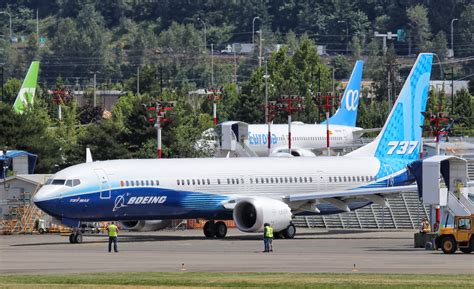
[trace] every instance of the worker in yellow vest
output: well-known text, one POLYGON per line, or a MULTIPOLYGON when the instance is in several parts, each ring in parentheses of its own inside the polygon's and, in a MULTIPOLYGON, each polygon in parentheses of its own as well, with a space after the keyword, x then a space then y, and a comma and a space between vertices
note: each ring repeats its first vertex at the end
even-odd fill
POLYGON ((420 232, 423 233, 430 233, 431 231, 431 227, 430 223, 426 217, 424 218, 423 218, 420 228, 420 232))
POLYGON ((273 252, 272 248, 273 232, 273 228, 267 223, 265 223, 264 226, 264 252, 273 252))
POLYGON ((118 228, 113 221, 112 223, 108 225, 107 229, 109 238, 108 248, 108 252, 111 252, 112 242, 114 245, 114 251, 117 252, 118 252, 117 245, 117 238, 119 229, 118 228))

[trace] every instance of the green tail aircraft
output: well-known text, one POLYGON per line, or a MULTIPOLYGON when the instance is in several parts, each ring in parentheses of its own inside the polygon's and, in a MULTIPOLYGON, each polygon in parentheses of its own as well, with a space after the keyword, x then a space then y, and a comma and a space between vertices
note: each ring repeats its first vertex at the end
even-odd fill
POLYGON ((27 74, 23 82, 20 90, 14 103, 13 107, 14 111, 21 114, 25 112, 28 106, 32 105, 33 103, 36 90, 38 76, 39 68, 39 61, 33 61, 30 66, 27 74))

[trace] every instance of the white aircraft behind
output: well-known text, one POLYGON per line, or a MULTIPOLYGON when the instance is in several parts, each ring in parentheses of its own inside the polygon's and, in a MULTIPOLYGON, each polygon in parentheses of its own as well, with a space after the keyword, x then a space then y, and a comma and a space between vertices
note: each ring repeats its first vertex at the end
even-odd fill
MULTIPOLYGON (((381 132, 373 142, 342 157, 294 158, 213 158, 191 159, 141 159, 98 161, 76 165, 59 171, 44 185, 34 197, 34 203, 45 212, 59 219, 66 224, 78 226, 80 221, 101 221, 114 220, 129 223, 154 226, 158 220, 203 218, 209 220, 204 227, 204 234, 208 237, 224 238, 228 229, 224 222, 212 220, 234 220, 238 229, 243 232, 262 232, 264 223, 270 223, 276 232, 288 238, 293 238, 296 231, 291 219, 297 214, 331 214, 354 210, 374 203, 385 205, 387 195, 407 191, 416 191, 416 185, 411 185, 415 180, 406 167, 419 158, 423 118, 427 100, 433 55, 425 53, 419 55, 381 132)), ((83 238, 77 233, 70 236, 71 242, 80 242, 83 238)))
MULTIPOLYGON (((271 124, 270 152, 268 148, 268 128, 267 124, 252 124, 248 125, 248 138, 245 143, 257 156, 273 156, 285 153, 290 153, 294 156, 315 156, 313 150, 320 150, 327 147, 327 131, 326 120, 320 124, 306 124, 299 122, 293 122, 291 131, 292 133, 291 139, 292 147, 290 152, 288 148, 288 124, 271 124)), ((355 64, 341 101, 340 106, 334 115, 329 118, 330 144, 331 148, 342 148, 350 145, 364 133, 374 130, 365 130, 356 126, 357 114, 359 104, 363 66, 363 60, 358 60, 355 64)), ((213 140, 206 142, 200 139, 199 144, 207 143, 207 145, 215 149, 220 148, 216 141, 219 137, 215 132, 220 130, 212 128, 203 133, 203 138, 213 140)), ((223 122, 220 126, 227 122, 223 122)))

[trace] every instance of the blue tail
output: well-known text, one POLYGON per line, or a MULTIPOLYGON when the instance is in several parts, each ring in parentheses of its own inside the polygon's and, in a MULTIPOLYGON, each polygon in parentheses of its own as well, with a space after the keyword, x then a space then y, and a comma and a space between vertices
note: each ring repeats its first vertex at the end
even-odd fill
MULTIPOLYGON (((354 127, 356 124, 357 116, 360 94, 362 75, 363 67, 363 60, 358 60, 355 64, 350 78, 346 88, 339 108, 333 116, 329 118, 329 124, 341 125, 354 127)), ((321 123, 322 124, 326 124, 327 120, 321 123)))
POLYGON ((419 158, 421 142, 422 126, 425 118, 422 114, 425 110, 427 102, 432 63, 433 54, 429 53, 422 53, 418 57, 394 105, 382 130, 375 140, 369 144, 349 154, 352 156, 373 156, 379 159, 382 167, 377 177, 381 177, 388 174, 387 171, 396 172, 406 167, 406 165, 419 158))

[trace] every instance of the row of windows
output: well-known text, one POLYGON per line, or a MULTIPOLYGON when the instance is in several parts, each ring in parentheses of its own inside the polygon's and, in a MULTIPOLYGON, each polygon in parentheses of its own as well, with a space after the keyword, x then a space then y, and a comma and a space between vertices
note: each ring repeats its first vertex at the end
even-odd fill
MULTIPOLYGON (((313 177, 258 177, 249 179, 250 184, 289 183, 313 183, 313 177)), ((329 182, 364 182, 373 181, 375 177, 369 176, 334 176, 329 178, 329 182)), ((130 181, 121 181, 121 186, 155 186, 159 186, 159 180, 132 180, 130 181)), ((210 185, 211 183, 210 179, 206 179, 177 179, 177 186, 189 185, 210 185)), ((234 185, 245 184, 245 180, 242 178, 225 178, 223 179, 217 179, 217 184, 219 185, 223 184, 234 185)), ((74 186, 74 182, 79 180, 68 180, 65 185, 74 186), (71 181, 71 185, 67 183, 71 181)), ((62 180, 62 184, 64 184, 64 180, 62 180)))
MULTIPOLYGON (((292 137, 293 140, 297 140, 314 141, 322 141, 327 139, 325 135, 324 137, 292 137)), ((344 138, 340 137, 330 136, 330 140, 341 140, 344 138)))
POLYGON ((375 177, 371 176, 346 176, 335 176, 333 177, 329 177, 329 182, 366 182, 373 181, 375 177))
MULTIPOLYGON (((259 178, 249 178, 250 184, 281 183, 313 183, 313 177, 275 177, 261 177, 259 178)), ((210 179, 178 179, 177 181, 177 185, 210 185, 210 179)), ((229 178, 225 179, 217 179, 217 185, 224 184, 229 184, 227 185, 234 184, 245 184, 245 180, 242 178, 229 178)))
POLYGON ((159 180, 134 180, 128 181, 121 181, 121 185, 122 187, 125 186, 146 186, 159 186, 159 180))

